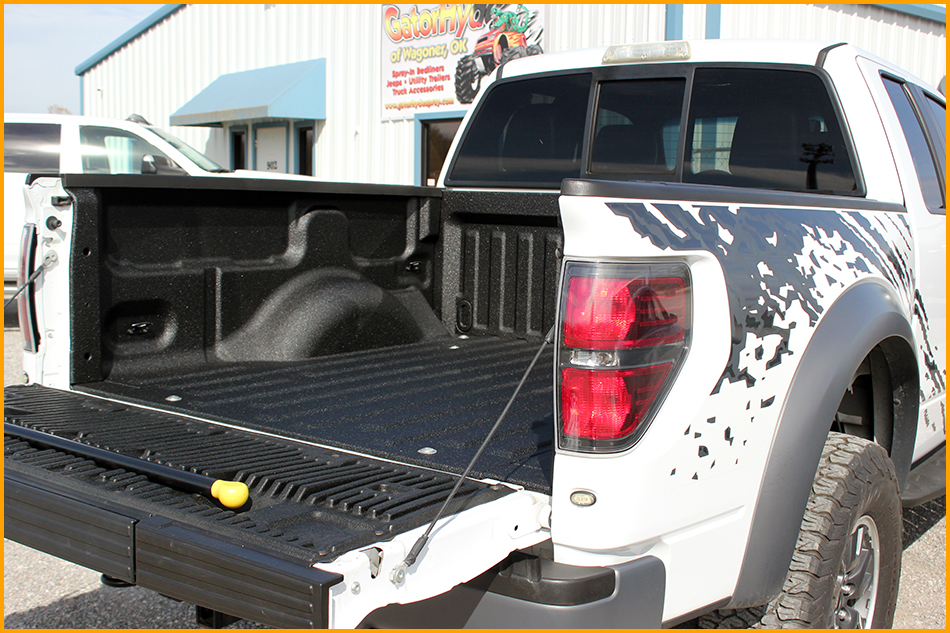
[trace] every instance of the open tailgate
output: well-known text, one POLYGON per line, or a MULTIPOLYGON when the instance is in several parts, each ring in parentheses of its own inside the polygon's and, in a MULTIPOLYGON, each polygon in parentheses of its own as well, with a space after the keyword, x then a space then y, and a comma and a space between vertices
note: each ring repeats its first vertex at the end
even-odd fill
POLYGON ((5 389, 5 423, 76 442, 78 450, 56 448, 39 439, 18 437, 14 427, 5 437, 5 536, 39 550, 208 609, 281 628, 355 627, 369 612, 389 604, 413 602, 436 596, 483 573, 510 553, 550 538, 540 519, 548 497, 493 482, 466 481, 416 563, 403 578, 392 575, 455 484, 455 476, 416 466, 404 465, 84 395, 33 385, 5 389), (147 462, 249 485, 250 501, 233 511, 202 495, 177 488, 133 468, 122 468, 81 454, 83 444, 147 462))

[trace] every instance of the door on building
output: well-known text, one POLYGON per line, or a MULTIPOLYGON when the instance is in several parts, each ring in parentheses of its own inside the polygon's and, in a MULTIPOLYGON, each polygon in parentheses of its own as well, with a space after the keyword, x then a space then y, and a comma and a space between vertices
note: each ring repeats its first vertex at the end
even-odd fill
POLYGON ((247 169, 247 132, 244 128, 236 130, 231 129, 231 164, 233 170, 243 169, 247 169))
POLYGON ((287 164, 287 127, 261 127, 255 129, 256 154, 255 169, 262 171, 268 171, 282 173, 288 173, 287 164))
POLYGON ((435 186, 454 137, 460 126, 462 119, 447 119, 443 120, 427 120, 422 122, 422 168, 423 184, 430 186, 435 186))
POLYGON ((313 176, 314 134, 314 127, 309 125, 297 128, 297 173, 302 175, 313 176))

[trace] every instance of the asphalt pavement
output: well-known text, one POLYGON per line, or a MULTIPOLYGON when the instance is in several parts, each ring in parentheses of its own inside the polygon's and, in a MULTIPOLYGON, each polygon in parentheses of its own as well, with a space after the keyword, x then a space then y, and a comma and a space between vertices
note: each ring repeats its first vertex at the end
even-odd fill
MULTIPOLYGON (((98 573, 44 554, 4 539, 4 628, 71 628, 127 629, 140 628, 197 628, 193 606, 175 601, 139 587, 115 588, 101 585, 98 573)), ((895 628, 911 628, 946 629, 946 519, 945 496, 904 513, 904 551, 895 628)), ((6 326, 4 333, 4 386, 20 382, 19 352, 20 338, 14 319, 5 314, 6 326)), ((255 623, 237 622, 227 628, 263 628, 255 623)))

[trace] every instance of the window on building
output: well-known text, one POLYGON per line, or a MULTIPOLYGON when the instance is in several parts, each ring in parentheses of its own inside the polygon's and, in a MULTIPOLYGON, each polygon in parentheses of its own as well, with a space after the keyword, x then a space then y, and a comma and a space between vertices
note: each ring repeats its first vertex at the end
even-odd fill
POLYGON ((130 174, 154 174, 181 175, 186 173, 173 160, 146 141, 135 135, 113 128, 93 126, 80 126, 80 139, 83 173, 130 174))
POLYGON ((297 163, 298 169, 297 173, 303 175, 311 176, 315 175, 313 169, 314 143, 314 126, 304 126, 297 129, 297 148, 298 158, 297 163))
POLYGON ((884 85, 893 104, 910 151, 920 184, 922 194, 927 207, 934 212, 945 212, 945 205, 942 181, 937 166, 937 157, 928 142, 923 126, 911 102, 911 98, 903 83, 884 77, 884 85))
POLYGON ((449 119, 445 120, 431 120, 422 122, 422 171, 424 184, 431 187, 436 185, 451 144, 461 124, 461 119, 449 119))
POLYGON ((231 163, 234 170, 247 168, 247 134, 245 129, 231 131, 231 163))
POLYGON ((60 126, 54 124, 4 123, 4 163, 6 172, 25 173, 58 173, 60 169, 60 126))

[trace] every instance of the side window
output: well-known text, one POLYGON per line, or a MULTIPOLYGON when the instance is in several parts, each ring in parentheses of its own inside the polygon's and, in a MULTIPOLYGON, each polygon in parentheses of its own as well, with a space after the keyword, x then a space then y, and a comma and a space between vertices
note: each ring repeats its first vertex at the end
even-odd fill
POLYGON ((93 126, 80 126, 80 138, 83 173, 128 174, 181 174, 185 173, 177 164, 148 142, 130 133, 113 128, 93 126))
MULTIPOLYGON (((924 95, 923 101, 924 107, 932 113, 933 117, 933 121, 936 125, 940 135, 940 139, 945 140, 946 136, 946 108, 945 104, 937 102, 936 100, 928 95, 924 95)), ((945 151, 945 147, 942 149, 945 151)))
POLYGON ((505 82, 493 86, 485 96, 459 148, 455 162, 447 179, 450 184, 485 183, 507 183, 511 186, 559 186, 563 179, 580 176, 581 169, 581 155, 591 78, 590 73, 582 73, 505 82))
POLYGON ((818 75, 808 72, 767 69, 730 69, 702 68, 695 71, 686 131, 688 154, 685 158, 683 182, 798 191, 811 191, 853 195, 857 190, 857 180, 842 129, 826 87, 818 75))
POLYGON ((937 158, 933 152, 919 118, 904 84, 887 77, 883 77, 884 86, 894 107, 910 151, 925 203, 932 212, 945 213, 943 183, 935 163, 937 158))
POLYGON ((620 174, 662 176, 674 177, 677 161, 676 155, 680 128, 679 114, 682 110, 686 82, 684 78, 602 82, 599 87, 598 102, 589 170, 591 174, 620 174))
POLYGON ((60 145, 61 129, 59 124, 4 123, 4 171, 19 173, 60 173, 60 145))

